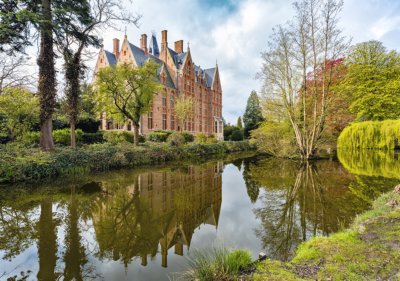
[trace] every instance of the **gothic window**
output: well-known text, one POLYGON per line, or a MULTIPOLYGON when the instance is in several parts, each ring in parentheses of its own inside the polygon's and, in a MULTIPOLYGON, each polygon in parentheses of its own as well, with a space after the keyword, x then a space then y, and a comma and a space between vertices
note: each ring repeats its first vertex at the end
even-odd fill
POLYGON ((167 102, 166 99, 167 101, 166 94, 163 94, 162 97, 162 106, 165 107, 167 106, 167 102))
POLYGON ((175 130, 175 119, 174 115, 171 115, 171 130, 175 130))

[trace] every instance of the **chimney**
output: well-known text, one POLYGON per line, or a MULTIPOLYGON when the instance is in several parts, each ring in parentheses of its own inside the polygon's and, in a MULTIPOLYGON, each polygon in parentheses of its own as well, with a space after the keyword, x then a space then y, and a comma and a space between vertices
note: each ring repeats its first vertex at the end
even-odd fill
POLYGON ((113 53, 116 57, 118 60, 119 54, 119 39, 115 38, 113 40, 113 53))
POLYGON ((180 41, 176 41, 175 44, 175 52, 178 53, 183 53, 183 40, 178 40, 180 41))
POLYGON ((161 51, 162 51, 168 48, 167 35, 167 30, 163 30, 162 32, 162 36, 161 51))
POLYGON ((146 55, 148 54, 147 43, 147 36, 146 34, 142 34, 141 36, 140 43, 140 48, 144 51, 146 55))

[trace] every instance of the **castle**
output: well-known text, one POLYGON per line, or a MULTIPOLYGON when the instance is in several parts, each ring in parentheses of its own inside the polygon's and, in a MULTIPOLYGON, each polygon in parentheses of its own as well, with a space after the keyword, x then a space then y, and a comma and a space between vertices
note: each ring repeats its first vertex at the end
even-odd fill
MULTIPOLYGON (((149 44, 147 44, 147 34, 142 34, 140 40, 140 48, 129 42, 125 34, 121 47, 119 39, 113 39, 113 53, 101 48, 96 64, 95 73, 101 68, 115 65, 119 63, 127 63, 139 67, 148 60, 152 60, 158 64, 158 78, 163 87, 154 97, 152 108, 149 112, 141 117, 139 132, 143 135, 153 131, 166 130, 186 131, 193 134, 202 133, 215 136, 218 140, 223 140, 222 101, 222 89, 219 75, 218 64, 213 68, 203 69, 193 62, 189 45, 185 53, 183 40, 176 41, 173 49, 169 48, 166 29, 162 33, 161 49, 159 48, 155 34, 152 34, 149 44), (174 110, 174 104, 177 97, 182 95, 189 96, 194 99, 194 111, 191 120, 187 120, 181 129, 174 110)), ((102 113, 101 120, 101 130, 130 130, 134 129, 130 121, 120 125, 102 113)))

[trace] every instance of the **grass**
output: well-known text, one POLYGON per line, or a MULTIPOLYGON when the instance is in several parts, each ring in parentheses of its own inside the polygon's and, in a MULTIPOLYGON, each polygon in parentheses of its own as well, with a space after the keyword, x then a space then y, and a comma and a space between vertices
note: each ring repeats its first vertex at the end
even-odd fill
POLYGON ((356 218, 350 228, 328 237, 316 237, 300 245, 296 252, 295 257, 288 263, 268 260, 260 263, 252 278, 256 280, 378 280, 400 280, 400 209, 386 205, 389 201, 400 202, 400 193, 391 192, 381 196, 375 201, 371 210, 364 213, 356 218))
POLYGON ((108 143, 87 145, 77 149, 73 149, 66 147, 62 148, 58 148, 50 152, 44 152, 36 148, 27 148, 16 144, 0 145, 0 183, 9 184, 7 183, 40 181, 46 179, 69 175, 85 174, 93 172, 105 171, 122 168, 127 168, 166 162, 172 160, 193 159, 216 155, 223 155, 228 153, 255 150, 255 148, 246 141, 241 142, 221 142, 209 144, 196 144, 192 143, 177 147, 166 144, 143 144, 137 147, 129 143, 112 144, 108 143))
POLYGON ((189 270, 180 275, 177 279, 182 280, 193 280, 206 281, 223 280, 227 281, 232 280, 236 280, 242 269, 248 267, 252 262, 251 252, 243 250, 235 250, 231 251, 227 248, 223 246, 215 246, 210 250, 195 251, 192 259, 189 260, 189 270))

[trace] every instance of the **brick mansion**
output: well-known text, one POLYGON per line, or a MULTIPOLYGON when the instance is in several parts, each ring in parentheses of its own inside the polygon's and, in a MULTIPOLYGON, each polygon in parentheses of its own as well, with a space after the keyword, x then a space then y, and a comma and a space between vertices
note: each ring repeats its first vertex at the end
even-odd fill
MULTIPOLYGON (((152 34, 149 42, 146 34, 142 34, 140 40, 140 47, 129 42, 126 35, 121 45, 119 39, 113 39, 113 51, 109 52, 102 47, 98 56, 95 73, 101 68, 115 65, 119 63, 127 63, 139 67, 147 61, 152 60, 158 64, 158 79, 162 86, 161 90, 154 96, 152 107, 149 112, 141 117, 139 133, 146 134, 153 131, 166 130, 183 130, 193 134, 202 133, 213 135, 218 139, 223 139, 222 104, 222 89, 219 74, 218 65, 212 68, 204 69, 194 63, 191 54, 189 45, 185 52, 183 40, 176 41, 172 50, 168 45, 167 30, 163 30, 162 35, 161 48, 159 48, 155 34, 152 34), (186 120, 182 129, 175 115, 174 106, 176 98, 181 95, 193 97, 195 105, 191 120, 186 120)), ((103 114, 101 120, 101 130, 133 130, 133 127, 129 121, 122 124, 117 123, 103 114)))

